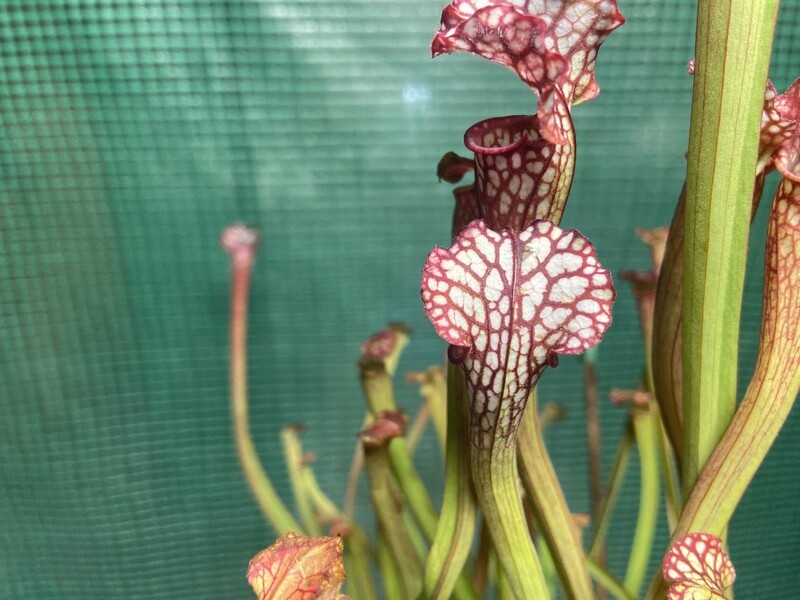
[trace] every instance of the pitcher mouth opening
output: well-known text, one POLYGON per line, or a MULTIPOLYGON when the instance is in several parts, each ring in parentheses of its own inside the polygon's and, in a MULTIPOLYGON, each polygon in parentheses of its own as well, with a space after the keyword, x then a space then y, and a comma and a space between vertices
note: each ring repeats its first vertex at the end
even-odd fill
POLYGON ((507 153, 528 145, 549 144, 540 134, 540 124, 537 115, 512 115, 508 116, 491 118, 476 123, 467 130, 464 137, 464 144, 470 150, 479 155, 495 155, 507 153))

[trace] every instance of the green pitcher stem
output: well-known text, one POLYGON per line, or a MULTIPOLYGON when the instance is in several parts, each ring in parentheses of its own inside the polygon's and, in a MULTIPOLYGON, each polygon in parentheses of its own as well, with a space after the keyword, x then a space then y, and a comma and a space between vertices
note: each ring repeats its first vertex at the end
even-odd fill
POLYGON ((478 598, 472 585, 463 572, 473 543, 477 514, 477 504, 473 490, 468 455, 463 450, 470 445, 468 404, 462 371, 457 367, 448 362, 447 382, 448 380, 444 495, 437 529, 425 567, 424 575, 423 598, 427 600, 445 600, 450 598, 455 587, 455 597, 467 600, 478 598))
POLYGON ((591 598, 593 594, 590 577, 586 569, 585 558, 573 519, 546 450, 537 420, 536 395, 534 391, 528 401, 528 405, 522 418, 517 446, 521 479, 535 517, 539 531, 545 538, 552 560, 561 580, 566 598, 578 599, 591 598))
MULTIPOLYGON (((475 430, 477 424, 471 424, 473 431, 471 451, 472 474, 478 503, 481 508, 502 568, 508 580, 508 584, 518 600, 527 600, 533 598, 546 600, 549 596, 545 579, 528 530, 517 485, 516 436, 493 436, 488 446, 477 447, 475 440, 480 438, 483 432, 475 430)), ((503 422, 508 406, 501 399, 497 421, 503 422)))
POLYGON ((682 346, 684 431, 682 455, 683 495, 688 496, 699 474, 732 418, 736 405, 737 349, 746 254, 764 94, 778 0, 706 0, 699 3, 697 29, 693 105, 687 163, 682 346))

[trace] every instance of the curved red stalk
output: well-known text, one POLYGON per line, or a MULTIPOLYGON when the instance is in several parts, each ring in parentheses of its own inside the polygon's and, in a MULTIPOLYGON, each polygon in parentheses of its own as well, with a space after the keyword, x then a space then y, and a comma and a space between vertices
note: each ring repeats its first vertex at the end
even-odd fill
POLYGON ((455 0, 443 10, 440 29, 430 44, 433 56, 456 51, 469 52, 509 67, 540 97, 538 113, 544 138, 553 143, 562 144, 568 141, 563 116, 569 112, 569 106, 594 98, 600 91, 594 75, 594 67, 599 47, 612 31, 624 23, 624 18, 619 11, 617 0, 525 0, 521 2, 489 2, 485 0, 455 0))

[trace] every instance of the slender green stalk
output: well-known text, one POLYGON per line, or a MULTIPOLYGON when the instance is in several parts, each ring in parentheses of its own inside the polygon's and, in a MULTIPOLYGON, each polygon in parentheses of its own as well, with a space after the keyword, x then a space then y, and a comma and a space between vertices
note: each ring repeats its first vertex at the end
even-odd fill
POLYGON ((518 457, 522 482, 539 530, 546 541, 554 565, 559 575, 566 597, 579 599, 592 597, 591 581, 585 563, 585 556, 578 537, 574 521, 546 450, 537 420, 535 390, 529 398, 528 405, 523 415, 518 438, 518 457))
POLYGON ((233 268, 230 325, 230 370, 231 408, 236 449, 241 467, 250 490, 266 519, 277 533, 282 534, 290 531, 302 532, 302 528, 281 500, 260 461, 250 434, 247 383, 247 360, 246 341, 248 297, 253 263, 255 258, 256 236, 255 232, 243 226, 235 225, 223 232, 222 245, 231 255, 233 268))
POLYGON ((603 553, 608 529, 616 502, 623 485, 625 476, 629 465, 634 437, 632 425, 629 419, 626 425, 619 442, 607 490, 598 515, 593 515, 593 534, 589 552, 590 559, 596 562, 603 553))
POLYGON ((281 431, 281 438, 283 446, 285 459, 295 502, 294 502, 307 535, 317 536, 321 535, 322 531, 306 486, 308 480, 306 472, 308 471, 299 439, 299 433, 303 427, 298 424, 284 426, 281 431))
POLYGON ((448 362, 448 383, 444 494, 441 511, 436 532, 425 568, 423 598, 431 600, 443 600, 450 597, 456 586, 457 596, 466 599, 478 597, 466 578, 459 579, 467 560, 473 541, 477 515, 477 503, 473 492, 468 455, 462 450, 470 444, 467 400, 462 371, 448 362))
POLYGON ((421 565, 425 563, 428 553, 428 546, 424 536, 420 530, 418 525, 414 519, 412 514, 405 508, 401 513, 402 522, 414 549, 415 554, 421 565))
MULTIPOLYGON (((363 446, 359 440, 355 445, 347 478, 347 483, 343 500, 343 512, 348 520, 353 520, 354 516, 359 479, 364 466, 364 455, 363 446)), ((368 420, 366 415, 361 429, 367 426, 368 420)))
POLYGON ((696 45, 696 64, 689 150, 687 163, 682 350, 683 354, 684 429, 683 444, 683 494, 688 496, 701 470, 726 428, 735 411, 738 335, 750 215, 756 169, 761 113, 778 0, 706 0, 699 3, 696 45))
POLYGON ((320 488, 313 470, 308 464, 304 471, 304 477, 302 483, 319 521, 324 524, 329 524, 336 521, 345 522, 351 527, 356 525, 349 520, 320 488))
POLYGON ((654 404, 651 400, 646 406, 632 406, 631 413, 635 438, 640 459, 640 500, 637 521, 624 582, 624 587, 632 597, 637 597, 645 578, 653 543, 659 513, 660 495, 659 466, 659 452, 658 447, 661 430, 660 417, 654 404))
POLYGON ((304 476, 301 482, 307 495, 320 522, 331 526, 329 535, 336 533, 344 537, 344 557, 346 565, 347 579, 347 584, 352 600, 376 600, 376 590, 372 572, 371 558, 374 554, 374 550, 370 546, 369 539, 361 526, 353 521, 332 502, 319 486, 313 470, 309 465, 305 465, 303 472, 304 476))
POLYGON ((631 595, 625 588, 621 582, 601 566, 591 559, 587 559, 587 567, 592 577, 599 585, 617 598, 617 600, 635 600, 635 596, 631 595))

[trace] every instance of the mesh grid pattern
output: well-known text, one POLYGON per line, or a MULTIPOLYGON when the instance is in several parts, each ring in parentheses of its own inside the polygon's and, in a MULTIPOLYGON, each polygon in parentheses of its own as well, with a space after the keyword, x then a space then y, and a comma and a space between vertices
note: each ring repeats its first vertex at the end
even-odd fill
MULTIPOLYGON (((304 420, 321 485, 339 499, 362 409, 355 367, 360 341, 392 319, 408 322, 416 333, 401 368, 418 371, 439 360, 442 347, 424 318, 418 296, 420 267, 433 244, 447 243, 451 205, 448 186, 436 184, 436 160, 447 150, 462 150, 461 135, 470 124, 489 116, 535 110, 533 97, 508 71, 463 55, 428 61, 428 44, 443 4, 429 0, 261 1, 139 0, 8 0, 0 9, 0 508, 0 598, 132 599, 250 597, 243 573, 249 557, 272 540, 239 475, 230 435, 227 401, 228 264, 216 241, 223 226, 240 219, 260 227, 263 239, 251 301, 250 353, 253 426, 261 453, 279 487, 288 493, 277 437, 281 424, 304 420)), ((629 23, 605 42, 598 65, 601 97, 575 109, 580 159, 564 225, 583 229, 611 270, 647 267, 648 256, 632 230, 667 224, 681 185, 691 89, 684 67, 692 52, 694 3, 688 0, 629 0, 620 3, 629 23)), ((798 524, 798 418, 793 416, 735 518, 731 544, 742 598, 790 596, 798 586, 799 535, 785 535, 798 524)), ((549 432, 549 445, 574 511, 587 510, 579 362, 567 358, 541 382, 542 399, 562 401, 570 417, 549 432)), ((613 326, 600 351, 601 390, 634 385, 642 365, 633 302, 621 285, 613 326)), ((772 75, 780 91, 800 72, 800 0, 783 0, 772 75)), ((743 332, 742 386, 746 385, 757 339, 764 214, 754 228, 743 332)), ((624 567, 637 499, 635 470, 619 508, 610 552, 611 566, 624 567)), ((624 414, 604 405, 604 463, 608 468, 624 414)), ((413 386, 399 383, 400 402, 412 413, 419 402, 413 386)), ((435 491, 440 488, 438 458, 419 465, 435 491)))

